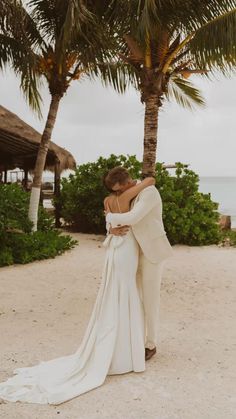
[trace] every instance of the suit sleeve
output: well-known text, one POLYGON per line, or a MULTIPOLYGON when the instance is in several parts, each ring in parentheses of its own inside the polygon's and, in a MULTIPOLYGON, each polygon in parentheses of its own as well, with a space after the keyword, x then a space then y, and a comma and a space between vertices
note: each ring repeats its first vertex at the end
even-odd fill
POLYGON ((145 191, 139 199, 139 200, 134 206, 131 211, 124 213, 108 213, 106 217, 106 222, 111 223, 112 227, 116 227, 119 225, 133 225, 137 223, 149 213, 158 203, 158 198, 156 194, 153 189, 145 190, 145 191))

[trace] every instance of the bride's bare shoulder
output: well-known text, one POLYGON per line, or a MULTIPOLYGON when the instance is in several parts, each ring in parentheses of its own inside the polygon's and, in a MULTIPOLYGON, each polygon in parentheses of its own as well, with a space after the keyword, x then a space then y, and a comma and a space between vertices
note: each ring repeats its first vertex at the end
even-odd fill
POLYGON ((113 203, 114 199, 114 194, 112 194, 108 195, 106 198, 105 196, 104 202, 103 200, 104 206, 105 208, 109 206, 109 208, 112 203, 113 203))
POLYGON ((115 195, 111 194, 105 197, 103 202, 106 203, 104 202, 108 202, 112 200, 114 196, 115 195))

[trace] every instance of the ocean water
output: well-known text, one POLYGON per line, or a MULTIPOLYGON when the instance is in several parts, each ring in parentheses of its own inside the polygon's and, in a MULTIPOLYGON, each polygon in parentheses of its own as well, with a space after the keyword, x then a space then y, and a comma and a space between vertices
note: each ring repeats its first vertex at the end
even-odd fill
POLYGON ((199 191, 205 193, 210 193, 212 200, 219 203, 218 211, 222 214, 229 215, 231 216, 231 223, 233 228, 236 228, 236 177, 200 177, 199 187, 199 191))
MULTIPOLYGON (((211 198, 214 202, 218 202, 219 204, 218 210, 221 214, 230 215, 231 219, 232 227, 236 229, 236 177, 200 177, 199 187, 199 191, 205 193, 211 193, 211 198)), ((53 182, 53 176, 45 176, 43 180, 46 181, 53 182)), ((50 206, 50 203, 47 204, 50 206)))

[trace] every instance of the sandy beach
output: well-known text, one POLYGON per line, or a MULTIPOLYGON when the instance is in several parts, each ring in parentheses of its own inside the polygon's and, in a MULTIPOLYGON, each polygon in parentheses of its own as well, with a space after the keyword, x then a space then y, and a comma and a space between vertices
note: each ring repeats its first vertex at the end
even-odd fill
MULTIPOLYGON (((102 386, 61 405, 57 406, 16 403, 0 401, 0 418, 7 419, 107 419, 234 419, 236 415, 236 277, 236 248, 221 248, 216 245, 195 247, 175 245, 173 258, 166 261, 161 288, 161 337, 157 355, 147 362, 145 372, 108 377, 102 386)), ((0 382, 12 375, 13 368, 33 365, 41 361, 73 353, 77 350, 84 333, 99 287, 105 250, 102 245, 103 236, 80 234, 72 234, 80 241, 78 246, 62 255, 50 260, 36 262, 26 265, 16 265, 0 269, 0 293, 1 357, 0 382)))

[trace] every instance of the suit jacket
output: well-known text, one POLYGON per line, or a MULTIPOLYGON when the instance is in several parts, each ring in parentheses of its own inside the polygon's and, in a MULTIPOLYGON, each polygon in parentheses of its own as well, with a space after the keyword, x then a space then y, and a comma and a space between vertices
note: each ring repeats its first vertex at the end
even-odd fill
POLYGON ((116 227, 119 225, 131 225, 135 237, 141 248, 146 258, 153 263, 158 263, 174 254, 173 250, 166 235, 162 219, 162 201, 159 193, 155 186, 149 186, 140 192, 138 196, 134 200, 132 204, 132 208, 129 212, 123 213, 107 213, 107 222, 111 224, 112 227, 116 227))

